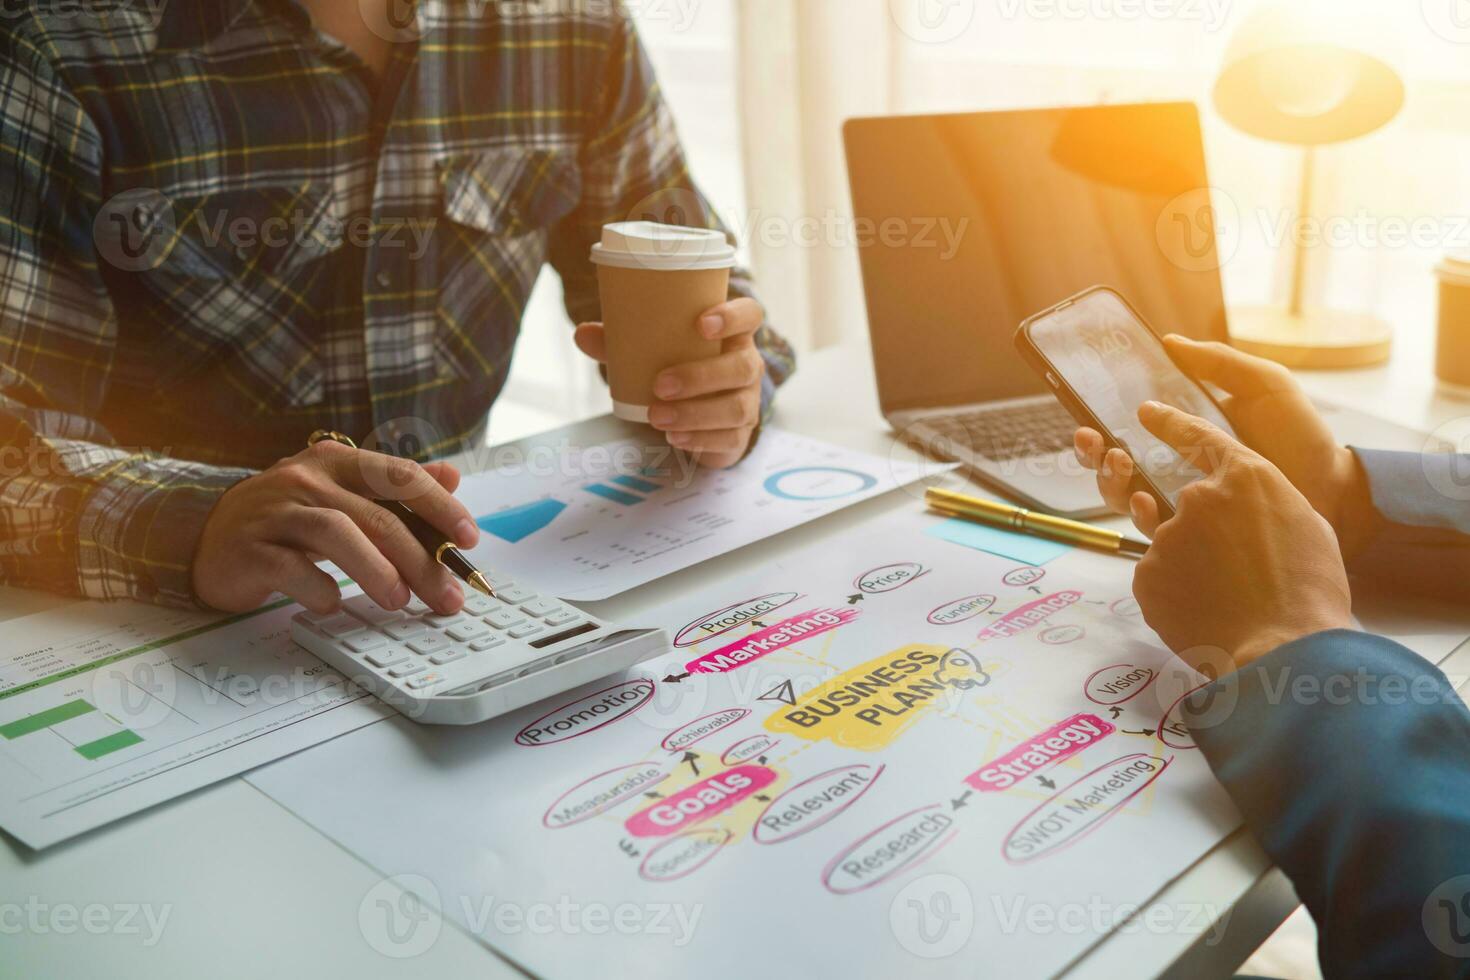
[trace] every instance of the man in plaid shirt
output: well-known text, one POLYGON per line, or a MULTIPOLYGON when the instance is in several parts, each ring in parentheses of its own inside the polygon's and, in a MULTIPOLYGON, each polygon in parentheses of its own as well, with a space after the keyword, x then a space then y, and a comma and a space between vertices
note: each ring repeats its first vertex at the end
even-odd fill
MULTIPOLYGON (((336 607, 338 588, 313 562, 331 558, 383 606, 399 608, 415 593, 441 613, 458 609, 463 594, 390 513, 372 502, 387 487, 463 547, 479 537, 471 516, 453 497, 459 474, 433 459, 477 445, 506 375, 525 302, 545 261, 560 274, 581 350, 597 359, 603 348, 591 247, 605 222, 643 218, 719 226, 694 190, 671 118, 628 14, 616 0, 96 0, 55 5, 38 0, 11 8, 0 25, 0 445, 0 567, 7 582, 82 595, 249 609, 279 590, 322 612, 336 607), (329 444, 301 452, 305 436, 318 427, 376 437, 411 460, 329 444)), ((738 463, 793 358, 738 273, 729 300, 690 327, 724 340, 721 356, 667 371, 651 419, 672 444, 717 467, 738 463)))

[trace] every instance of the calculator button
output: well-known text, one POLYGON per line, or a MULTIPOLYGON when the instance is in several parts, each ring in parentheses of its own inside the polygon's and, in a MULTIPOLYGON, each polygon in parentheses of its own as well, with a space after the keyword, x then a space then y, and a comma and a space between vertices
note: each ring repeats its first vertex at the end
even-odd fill
POLYGON ((335 638, 341 638, 358 631, 364 629, 363 623, 350 615, 344 614, 339 614, 318 624, 322 631, 335 638))
POLYGON ((533 591, 517 586, 505 589, 497 589, 497 597, 507 603, 520 604, 535 598, 537 594, 533 591))
POLYGON ((519 639, 534 635, 542 631, 543 627, 537 623, 527 623, 516 627, 509 630, 509 635, 514 639, 519 639))
POLYGON ((458 613, 448 615, 432 615, 424 617, 424 621, 437 628, 442 629, 455 625, 465 620, 465 617, 458 613))
POLYGON ((548 625, 555 626, 560 626, 571 622, 577 619, 578 615, 577 613, 568 609, 562 608, 545 617, 545 621, 548 625))
POLYGON ((470 615, 480 617, 487 615, 495 609, 496 605, 491 599, 477 593, 472 593, 466 596, 463 610, 470 615))
POLYGON ((422 663, 409 662, 404 664, 394 667, 389 670, 389 676, 396 679, 412 676, 421 672, 426 669, 422 663))
POLYGON ((474 641, 470 643, 471 650, 475 652, 484 652, 503 645, 507 642, 503 637, 496 635, 491 635, 474 641))
POLYGON ((427 629, 426 623, 419 619, 409 619, 388 624, 382 628, 391 637, 398 640, 407 640, 417 635, 427 629))
POLYGON ((419 616, 424 614, 430 612, 430 608, 422 600, 415 596, 411 596, 409 601, 404 608, 404 612, 411 616, 419 616))
POLYGON ((389 647, 389 648, 369 654, 366 659, 371 664, 376 667, 385 668, 404 662, 407 658, 406 652, 399 647, 389 647))
POLYGON ((409 641, 407 645, 412 650, 420 654, 426 655, 440 652, 449 646, 448 642, 442 634, 432 632, 409 641))
POLYGON ((366 653, 386 644, 386 640, 381 634, 366 631, 348 636, 343 642, 347 647, 356 653, 366 653))
POLYGON ((514 579, 508 575, 496 572, 485 572, 486 576, 492 587, 498 594, 500 590, 513 588, 515 584, 514 579))
POLYGON ((417 690, 431 686, 444 680, 444 674, 436 672, 430 672, 413 678, 407 682, 406 686, 411 689, 417 690))
POLYGON ((447 632, 450 637, 457 641, 467 641, 490 632, 490 627, 479 620, 465 620, 464 622, 450 627, 447 632))
POLYGON ((523 604, 520 609, 533 617, 544 617, 560 609, 560 604, 553 600, 541 598, 523 604))
POLYGON ((456 649, 451 649, 431 656, 430 661, 433 665, 440 666, 457 661, 466 657, 466 653, 462 650, 456 649))
POLYGON ((517 610, 506 608, 495 611, 485 618, 485 622, 498 629, 506 629, 518 623, 525 621, 526 617, 517 610))
POLYGON ((406 618, 402 612, 388 610, 380 606, 365 595, 360 595, 344 600, 343 605, 347 612, 375 627, 406 618))

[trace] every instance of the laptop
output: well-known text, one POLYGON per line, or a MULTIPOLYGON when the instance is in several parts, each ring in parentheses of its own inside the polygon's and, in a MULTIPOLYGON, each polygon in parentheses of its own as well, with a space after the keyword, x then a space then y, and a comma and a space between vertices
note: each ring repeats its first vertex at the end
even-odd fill
POLYGON ((885 418, 904 440, 937 457, 960 462, 976 479, 1032 508, 1074 518, 1104 514, 1093 476, 1082 470, 1071 452, 1076 424, 1014 350, 1013 333, 1024 319, 1094 285, 1109 285, 1123 293, 1157 329, 1201 339, 1227 340, 1228 331, 1199 115, 1193 103, 1167 103, 849 120, 844 131, 875 369, 885 418))

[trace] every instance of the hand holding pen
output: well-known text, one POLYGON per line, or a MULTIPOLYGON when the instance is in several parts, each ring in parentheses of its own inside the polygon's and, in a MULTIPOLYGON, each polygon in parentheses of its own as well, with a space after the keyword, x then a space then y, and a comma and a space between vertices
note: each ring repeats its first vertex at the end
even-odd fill
POLYGON ((233 486, 218 499, 206 520, 190 573, 196 596, 205 604, 228 612, 254 610, 274 592, 282 592, 316 613, 332 612, 341 601, 336 581, 315 566, 318 559, 333 561, 384 609, 402 608, 414 593, 438 613, 454 613, 463 606, 464 589, 451 571, 438 562, 400 515, 377 501, 388 497, 409 510, 452 547, 473 548, 480 533, 469 511, 453 496, 461 477, 448 463, 423 464, 356 448, 328 433, 319 433, 307 449, 233 486))

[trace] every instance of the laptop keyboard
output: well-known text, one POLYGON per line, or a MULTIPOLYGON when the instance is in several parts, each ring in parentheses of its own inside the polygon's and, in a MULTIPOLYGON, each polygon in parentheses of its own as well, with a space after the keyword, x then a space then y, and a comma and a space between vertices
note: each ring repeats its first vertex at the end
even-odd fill
POLYGON ((942 438, 952 443, 956 452, 943 452, 948 456, 956 456, 965 451, 1000 462, 1064 451, 1073 447, 1077 424, 1060 404, 1053 402, 1038 402, 1005 408, 987 408, 968 413, 925 419, 924 424, 938 432, 942 438))

